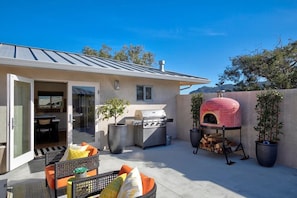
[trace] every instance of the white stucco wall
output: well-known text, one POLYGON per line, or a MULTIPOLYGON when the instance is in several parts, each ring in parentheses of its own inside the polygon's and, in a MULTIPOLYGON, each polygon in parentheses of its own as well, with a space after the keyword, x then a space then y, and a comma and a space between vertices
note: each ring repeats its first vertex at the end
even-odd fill
MULTIPOLYGON (((284 99, 281 105, 281 113, 280 118, 284 125, 282 130, 284 134, 280 136, 281 141, 279 143, 277 163, 292 167, 297 168, 297 158, 295 157, 297 137, 297 127, 296 123, 297 107, 295 104, 297 99, 297 89, 289 89, 280 91, 284 94, 284 99)), ((255 158, 255 142, 257 138, 258 133, 253 129, 256 124, 256 113, 254 109, 256 102, 256 95, 260 91, 252 91, 250 92, 226 92, 223 97, 228 97, 237 100, 240 104, 241 111, 242 117, 242 143, 244 147, 245 151, 250 157, 255 158)), ((190 109, 191 101, 191 95, 178 95, 177 98, 177 138, 189 141, 189 130, 192 126, 192 121, 190 109)), ((226 137, 238 141, 239 131, 235 130, 226 132, 226 137)), ((211 94, 204 94, 204 101, 217 95, 213 93, 211 94)))
MULTIPOLYGON (((130 102, 129 106, 126 113, 119 119, 126 119, 121 122, 126 122, 129 126, 128 136, 127 141, 127 145, 134 145, 133 134, 133 130, 132 121, 134 116, 135 110, 144 109, 164 109, 168 118, 174 118, 174 123, 168 123, 167 131, 168 135, 171 135, 174 139, 176 136, 176 97, 179 93, 179 87, 177 82, 163 81, 159 80, 155 80, 140 78, 133 78, 112 76, 110 77, 106 76, 100 83, 100 104, 104 103, 108 99, 114 97, 124 98, 130 102), (136 85, 143 85, 152 86, 153 90, 152 93, 153 101, 136 101, 136 85), (114 80, 119 80, 120 84, 120 90, 113 90, 113 84, 114 80)), ((100 128, 100 141, 102 149, 106 148, 107 144, 107 124, 113 122, 113 120, 107 121, 101 121, 100 128)))
MULTIPOLYGON (((164 109, 166 112, 168 117, 174 119, 174 122, 168 124, 168 134, 175 138, 176 136, 176 97, 179 93, 179 83, 174 81, 162 80, 155 80, 144 78, 135 78, 112 75, 103 75, 90 73, 76 72, 72 72, 57 70, 38 69, 30 68, 7 67, 1 66, 0 69, 0 76, 1 86, 3 93, 0 97, 0 114, 1 120, 6 120, 6 100, 7 94, 6 78, 7 73, 14 74, 33 79, 36 81, 36 89, 41 85, 37 82, 52 82, 46 86, 42 83, 40 84, 49 91, 62 91, 66 92, 67 85, 67 81, 94 82, 99 84, 99 98, 100 104, 104 104, 105 100, 114 97, 124 98, 129 101, 131 105, 128 108, 126 112, 121 119, 126 119, 128 124, 131 124, 131 119, 133 119, 135 110, 138 109, 164 109), (136 85, 152 86, 152 96, 153 100, 149 101, 136 101, 136 85), (118 91, 113 88, 115 79, 120 81, 120 88, 118 91), (59 83, 66 84, 59 87, 59 83)), ((99 121, 99 130, 96 135, 100 143, 99 147, 102 149, 107 147, 107 143, 106 139, 107 135, 107 124, 113 122, 113 120, 107 121, 99 121)), ((56 113, 57 117, 61 119, 60 128, 63 128, 67 126, 66 121, 67 117, 67 113, 56 113)), ((129 135, 127 145, 133 145, 133 127, 129 125, 129 135)), ((2 126, 0 133, 6 133, 6 126, 2 126)), ((65 92, 65 97, 68 95, 65 92)), ((37 93, 35 90, 35 97, 37 93)))
POLYGON ((5 94, 4 94, 6 90, 7 85, 7 81, 5 73, 2 73, 0 68, 0 90, 1 90, 3 94, 0 94, 0 137, 0 144, 2 143, 6 143, 7 136, 6 135, 6 115, 7 107, 6 109, 7 97, 6 99, 7 95, 5 94))

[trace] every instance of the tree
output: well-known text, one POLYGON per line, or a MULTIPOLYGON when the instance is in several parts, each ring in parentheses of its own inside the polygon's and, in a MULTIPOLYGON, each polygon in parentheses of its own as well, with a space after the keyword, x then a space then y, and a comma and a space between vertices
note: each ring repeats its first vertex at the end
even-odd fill
POLYGON ((87 47, 84 47, 82 51, 83 53, 84 54, 92 56, 98 56, 98 52, 96 50, 92 49, 91 48, 86 46, 87 47))
POLYGON ((112 48, 104 44, 103 44, 101 50, 97 51, 88 47, 84 47, 83 51, 82 49, 83 54, 100 57, 106 58, 110 58, 121 61, 125 61, 146 66, 151 66, 154 62, 154 54, 150 52, 146 52, 143 47, 144 46, 136 46, 130 45, 129 47, 125 45, 124 45, 120 51, 116 52, 112 55, 112 48))
POLYGON ((108 45, 103 44, 101 49, 99 50, 98 55, 99 57, 108 58, 112 58, 112 54, 111 56, 110 53, 112 50, 112 48, 107 46, 108 45))
POLYGON ((237 56, 237 57, 231 59, 232 64, 231 68, 230 66, 225 69, 223 74, 219 78, 220 82, 228 81, 232 81, 236 84, 237 90, 259 90, 265 88, 283 89, 296 88, 297 86, 297 70, 296 66, 297 60, 297 41, 293 42, 290 42, 285 46, 278 45, 274 50, 267 50, 257 51, 248 55, 237 56))
POLYGON ((116 52, 113 58, 116 60, 123 61, 127 61, 128 63, 129 59, 127 52, 128 50, 126 46, 123 46, 121 50, 118 52, 116 52))

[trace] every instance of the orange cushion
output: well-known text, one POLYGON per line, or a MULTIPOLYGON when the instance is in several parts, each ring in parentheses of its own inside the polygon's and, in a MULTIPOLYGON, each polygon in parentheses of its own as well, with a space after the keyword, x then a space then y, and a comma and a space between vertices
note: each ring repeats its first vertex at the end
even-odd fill
MULTIPOLYGON (((49 165, 45 167, 45 173, 48 185, 51 189, 55 189, 55 176, 54 165, 49 165)), ((67 185, 67 183, 70 178, 75 177, 73 176, 69 176, 57 180, 57 189, 68 186, 67 185)), ((97 173, 96 169, 95 169, 88 172, 87 171, 87 176, 93 176, 97 174, 97 173)))
POLYGON ((144 194, 148 193, 149 192, 153 189, 155 183, 154 179, 146 176, 142 177, 143 193, 144 194))
POLYGON ((45 167, 45 174, 48 185, 51 189, 54 189, 54 165, 49 165, 45 167))
MULTIPOLYGON (((149 192, 149 191, 153 189, 155 183, 153 178, 151 178, 141 173, 140 174, 142 180, 143 192, 144 195, 149 192)), ((127 165, 123 165, 121 168, 119 173, 117 174, 122 175, 120 174, 127 173, 127 174, 134 168, 132 168, 127 165)))
POLYGON ((89 156, 92 156, 98 153, 98 149, 95 147, 85 142, 82 142, 81 145, 82 146, 88 145, 87 149, 86 150, 86 151, 90 151, 89 156))
POLYGON ((128 173, 127 174, 133 169, 129 166, 127 165, 122 165, 122 166, 119 173, 118 174, 120 175, 124 173, 128 173))

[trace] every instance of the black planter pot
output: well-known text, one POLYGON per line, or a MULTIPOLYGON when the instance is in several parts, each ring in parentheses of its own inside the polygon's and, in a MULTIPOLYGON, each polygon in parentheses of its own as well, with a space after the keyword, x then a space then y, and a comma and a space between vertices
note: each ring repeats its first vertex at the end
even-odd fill
POLYGON ((202 137, 202 130, 198 129, 191 129, 190 132, 190 140, 193 148, 194 147, 197 148, 195 147, 199 146, 200 141, 202 137))
POLYGON ((114 124, 109 124, 108 127, 108 145, 111 153, 115 154, 119 154, 122 153, 125 147, 126 143, 127 133, 127 129, 128 131, 127 125, 122 124, 118 124, 116 127, 114 124))
POLYGON ((270 167, 274 166, 275 163, 277 158, 277 151, 278 145, 277 143, 273 143, 267 144, 257 141, 256 142, 256 156, 258 163, 262 166, 266 167, 270 167))

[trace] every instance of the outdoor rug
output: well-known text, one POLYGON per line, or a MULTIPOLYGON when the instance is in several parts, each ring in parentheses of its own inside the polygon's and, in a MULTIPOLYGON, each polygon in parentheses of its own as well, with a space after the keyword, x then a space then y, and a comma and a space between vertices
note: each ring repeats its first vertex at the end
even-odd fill
POLYGON ((66 148, 66 146, 54 146, 45 148, 38 149, 34 149, 35 159, 39 159, 44 157, 45 153, 50 151, 65 150, 66 148))

